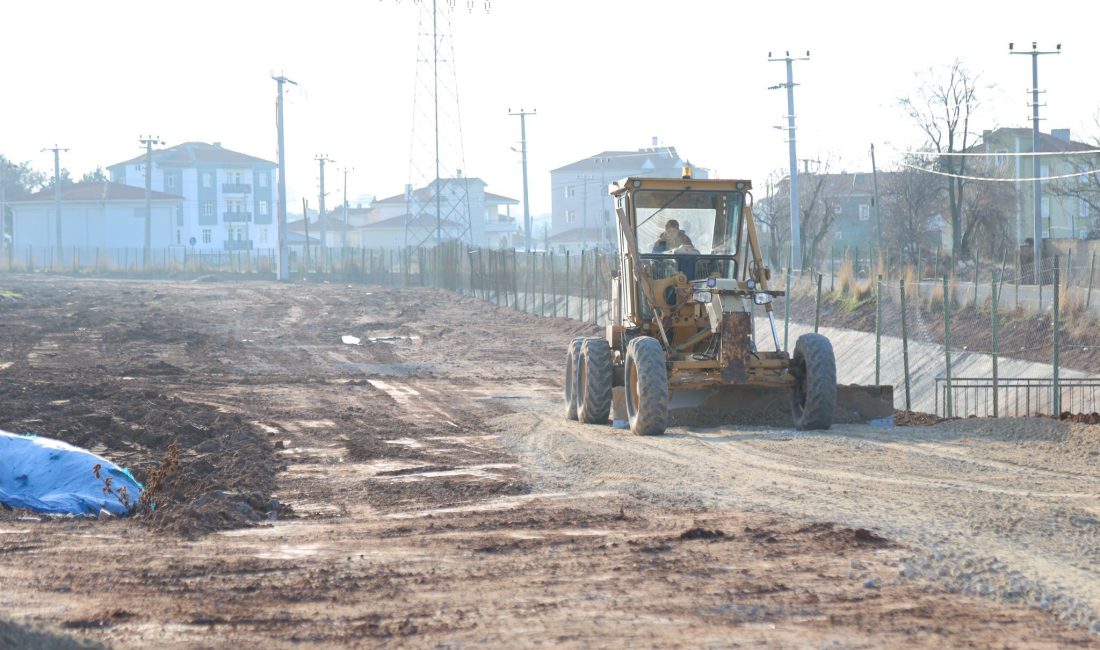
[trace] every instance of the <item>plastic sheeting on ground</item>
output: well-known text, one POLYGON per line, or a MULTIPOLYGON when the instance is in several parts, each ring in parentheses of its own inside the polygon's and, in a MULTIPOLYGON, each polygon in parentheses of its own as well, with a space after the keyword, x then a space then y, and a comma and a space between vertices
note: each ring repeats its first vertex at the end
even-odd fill
POLYGON ((93 453, 60 441, 36 436, 18 435, 0 431, 0 503, 15 508, 23 508, 51 514, 97 515, 102 508, 116 516, 125 516, 141 496, 142 487, 128 471, 93 453))

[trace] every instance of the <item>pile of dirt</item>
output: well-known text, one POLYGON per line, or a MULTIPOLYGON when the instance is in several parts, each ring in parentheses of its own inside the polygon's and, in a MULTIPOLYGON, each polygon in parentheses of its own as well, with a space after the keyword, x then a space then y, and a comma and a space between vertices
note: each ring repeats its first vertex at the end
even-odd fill
POLYGON ((157 483, 155 493, 150 495, 148 511, 138 511, 134 521, 187 536, 243 525, 286 514, 271 496, 275 489, 275 474, 282 467, 271 444, 238 415, 220 412, 210 406, 191 403, 148 388, 131 388, 106 375, 98 380, 86 376, 84 381, 7 381, 0 383, 0 402, 6 405, 0 417, 0 429, 21 433, 36 433, 91 450, 129 468, 141 483, 157 483), (151 480, 163 471, 163 458, 174 445, 181 457, 174 471, 157 481, 151 480))
POLYGON ((895 410, 894 423, 897 426, 931 426, 948 420, 933 414, 920 412, 901 410, 895 410))
POLYGON ((1095 412, 1089 413, 1081 413, 1075 414, 1067 411, 1061 413, 1058 418, 1059 420, 1085 424, 1100 424, 1100 413, 1095 412))

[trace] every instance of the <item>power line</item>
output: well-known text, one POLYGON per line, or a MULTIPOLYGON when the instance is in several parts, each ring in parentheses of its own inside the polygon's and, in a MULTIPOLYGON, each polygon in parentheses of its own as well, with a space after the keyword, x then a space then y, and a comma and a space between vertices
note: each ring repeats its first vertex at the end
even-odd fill
POLYGON ((1100 168, 1093 169, 1081 172, 1050 176, 1037 176, 1022 178, 984 177, 954 174, 925 168, 918 166, 902 162, 900 164, 904 167, 940 176, 965 180, 999 182, 1007 182, 1044 181, 1057 180, 1077 177, 1100 173, 1100 168))

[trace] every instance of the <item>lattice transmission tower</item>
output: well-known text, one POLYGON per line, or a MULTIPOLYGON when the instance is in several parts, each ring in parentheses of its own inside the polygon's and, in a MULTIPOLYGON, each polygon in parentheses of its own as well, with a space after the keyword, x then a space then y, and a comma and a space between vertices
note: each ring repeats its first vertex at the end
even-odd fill
MULTIPOLYGON (((405 245, 417 247, 451 240, 472 241, 469 181, 464 172, 464 149, 453 38, 453 18, 456 0, 422 0, 415 3, 419 7, 416 79, 413 103, 413 120, 409 164, 409 180, 406 188, 405 245)), ((466 7, 471 13, 476 3, 467 0, 466 7)), ((490 8, 489 1, 481 3, 486 11, 490 8)))

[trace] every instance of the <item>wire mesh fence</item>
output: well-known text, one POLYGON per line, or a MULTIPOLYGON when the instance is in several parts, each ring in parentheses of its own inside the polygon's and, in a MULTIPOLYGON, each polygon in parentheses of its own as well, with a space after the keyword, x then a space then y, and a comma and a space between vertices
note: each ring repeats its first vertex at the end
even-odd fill
MULTIPOLYGON (((800 334, 821 330, 834 342, 840 383, 894 384, 896 407, 950 417, 1055 414, 1068 410, 1085 414, 1099 410, 1097 385, 1100 363, 1091 346, 1100 344, 1093 311, 1100 308, 1100 299, 1093 301, 1095 261, 1047 256, 1036 284, 1033 269, 1003 254, 1000 260, 948 266, 939 254, 889 258, 885 255, 857 257, 850 252, 828 261, 829 272, 777 270, 769 286, 788 293, 771 304, 782 349, 791 349, 800 334)), ((435 247, 399 249, 296 247, 290 253, 291 278, 328 279, 396 287, 431 287, 463 293, 496 305, 550 318, 566 318, 603 326, 611 322, 611 288, 618 255, 607 251, 537 252, 482 248, 451 241, 435 247)), ((238 277, 274 278, 277 257, 275 249, 211 252, 180 248, 151 250, 147 263, 141 249, 10 249, 0 256, 0 272, 158 275, 184 273, 220 273, 238 277)), ((772 345, 772 332, 760 306, 756 308, 754 345, 772 345)))

